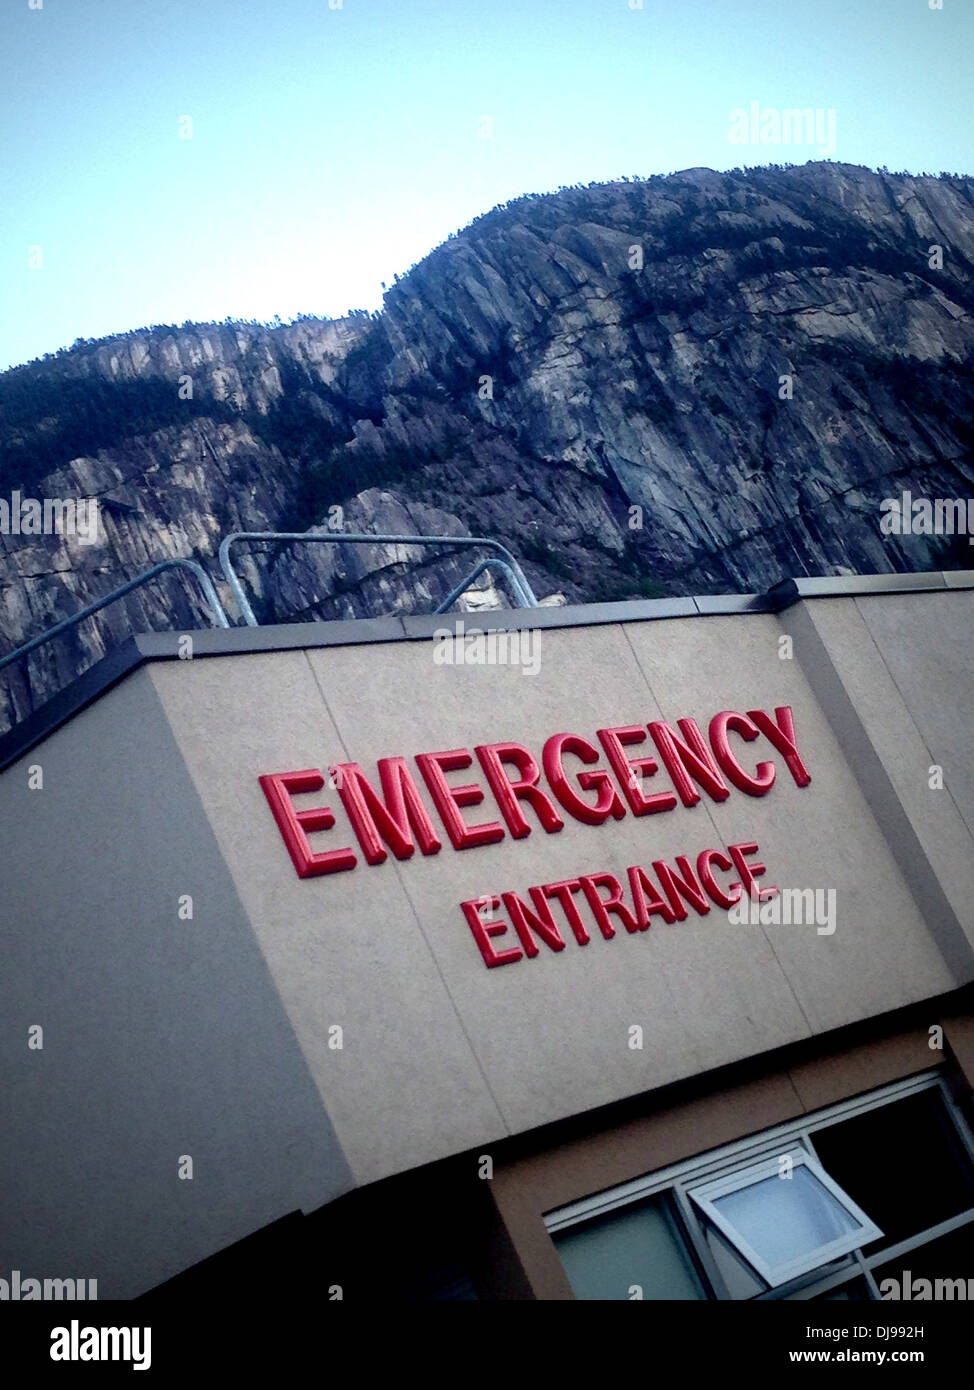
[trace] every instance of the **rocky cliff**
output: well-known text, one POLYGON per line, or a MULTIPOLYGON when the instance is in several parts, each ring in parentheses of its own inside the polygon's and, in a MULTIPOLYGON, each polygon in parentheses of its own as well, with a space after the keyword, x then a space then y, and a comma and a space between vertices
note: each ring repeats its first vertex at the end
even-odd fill
MULTIPOLYGON (((298 529, 339 524, 349 530, 492 534, 516 551, 539 595, 577 601, 653 594, 761 590, 785 576, 969 566, 967 538, 881 536, 879 502, 904 490, 934 498, 968 497, 974 490, 974 179, 915 177, 822 163, 719 174, 705 169, 531 196, 493 210, 441 245, 388 290, 381 314, 268 326, 236 322, 147 329, 75 347, 0 375, 0 497, 98 497, 103 525, 92 546, 69 536, 0 535, 0 651, 7 650, 165 556, 196 556, 211 568, 220 536, 234 529, 298 529)), ((242 567, 263 621, 431 609, 474 563, 469 552, 438 559, 415 548, 254 547, 242 567)), ((200 626, 205 620, 197 596, 173 575, 118 604, 5 674, 0 727, 6 727, 134 628, 200 626)))

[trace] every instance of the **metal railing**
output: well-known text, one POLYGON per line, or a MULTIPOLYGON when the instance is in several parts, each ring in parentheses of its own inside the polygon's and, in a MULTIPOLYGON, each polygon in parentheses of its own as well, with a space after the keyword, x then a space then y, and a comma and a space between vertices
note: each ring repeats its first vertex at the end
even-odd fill
MULTIPOLYGON (((517 595, 519 582, 517 576, 509 563, 498 557, 489 557, 477 565, 450 593, 433 611, 434 615, 445 614, 463 593, 469 589, 473 581, 482 573, 489 569, 496 569, 505 575, 511 588, 512 594, 517 595)), ((522 603, 518 606, 539 606, 535 603, 526 605, 522 603)))
POLYGON ((217 594, 212 581, 200 564, 189 559, 173 558, 158 563, 140 575, 115 589, 108 594, 61 621, 0 659, 0 670, 26 655, 54 637, 76 625, 91 615, 146 583, 162 572, 176 568, 188 569, 197 580, 218 626, 224 628, 230 628, 231 624, 217 594))
MULTIPOLYGON (((255 627, 259 624, 230 559, 230 547, 239 542, 321 542, 328 543, 466 546, 484 547, 497 553, 479 563, 433 612, 444 614, 479 575, 489 568, 498 569, 506 578, 517 607, 538 607, 538 601, 516 558, 500 543, 487 537, 342 534, 315 533, 237 532, 225 537, 219 548, 219 563, 237 603, 245 626, 255 627)), ((232 626, 210 577, 198 562, 185 558, 170 558, 157 563, 135 578, 124 583, 0 658, 0 671, 171 568, 188 570, 197 581, 217 626, 228 629, 232 626)))
MULTIPOLYGON (((485 537, 453 536, 425 536, 394 534, 298 533, 263 532, 237 532, 225 537, 219 548, 219 560, 223 574, 234 596, 245 624, 254 628, 259 624, 230 558, 231 546, 241 542, 318 543, 379 545, 384 544, 461 546, 487 548, 497 553, 498 559, 493 560, 508 577, 517 607, 538 607, 538 601, 516 558, 501 543, 485 537)), ((456 588, 445 602, 448 607, 491 561, 485 561, 475 569, 462 586, 456 588)), ((442 604, 435 612, 445 611, 442 604)))

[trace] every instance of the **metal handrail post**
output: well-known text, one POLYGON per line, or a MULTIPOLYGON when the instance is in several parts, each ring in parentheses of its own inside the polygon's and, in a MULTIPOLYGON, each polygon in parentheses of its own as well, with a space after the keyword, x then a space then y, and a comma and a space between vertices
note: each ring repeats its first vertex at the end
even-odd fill
MULTIPOLYGON (((464 580, 454 588, 448 596, 433 611, 434 615, 444 614, 449 610, 454 602, 469 588, 471 584, 480 574, 489 569, 495 569, 501 571, 508 579, 514 592, 517 596, 519 582, 516 575, 510 565, 505 561, 496 557, 489 557, 478 564, 464 580)), ((538 606, 521 604, 521 606, 538 606)))
POLYGON ((218 552, 221 569, 234 596, 245 624, 254 627, 259 624, 230 559, 231 546, 243 541, 289 543, 293 542, 343 544, 383 544, 472 546, 485 547, 498 553, 508 566, 515 589, 515 597, 521 607, 538 607, 538 601, 519 563, 510 551, 499 542, 487 537, 453 536, 430 536, 391 534, 325 533, 236 532, 224 538, 218 552))
POLYGON ((66 618, 0 659, 0 670, 34 650, 39 646, 137 588, 164 571, 175 568, 187 568, 198 581, 218 625, 223 628, 230 628, 231 624, 221 603, 212 581, 200 565, 191 559, 173 558, 163 561, 72 615, 66 618))

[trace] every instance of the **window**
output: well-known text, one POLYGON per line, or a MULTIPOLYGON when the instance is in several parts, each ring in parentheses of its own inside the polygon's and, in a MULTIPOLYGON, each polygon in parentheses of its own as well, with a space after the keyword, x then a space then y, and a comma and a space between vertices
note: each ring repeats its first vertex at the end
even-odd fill
POLYGON ((692 1200, 770 1287, 776 1287, 882 1235, 878 1229, 804 1149, 795 1149, 734 1170, 728 1175, 687 1190, 692 1200))
POLYGON ((931 1087, 890 1105, 873 1109, 814 1133, 815 1151, 823 1165, 859 1204, 868 1204, 869 1213, 886 1234, 869 1251, 886 1248, 961 1214, 971 1206, 972 1164, 939 1087, 931 1087))
POLYGON ((545 1220, 576 1296, 585 1299, 877 1299, 901 1286, 903 1271, 938 1270, 930 1278, 974 1280, 974 1149, 970 1132, 941 1077, 930 1072, 716 1150, 547 1214, 545 1220))
POLYGON ((656 1300, 697 1300, 709 1297, 668 1198, 659 1197, 574 1227, 555 1238, 561 1260, 577 1299, 589 1300, 649 1299, 656 1300))
POLYGON ((884 1294, 883 1284, 890 1279, 897 1280, 899 1298, 922 1299, 969 1299, 974 1293, 974 1224, 968 1224, 934 1241, 901 1254, 895 1260, 877 1267, 875 1276, 884 1294), (930 1288, 917 1287, 921 1281, 928 1281, 930 1288), (957 1280, 963 1280, 963 1290, 957 1287, 957 1280))

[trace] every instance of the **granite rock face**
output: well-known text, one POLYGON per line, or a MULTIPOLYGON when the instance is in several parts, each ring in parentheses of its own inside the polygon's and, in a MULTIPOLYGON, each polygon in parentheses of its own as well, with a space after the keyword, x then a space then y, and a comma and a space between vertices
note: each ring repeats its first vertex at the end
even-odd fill
MULTIPOLYGON (((936 499, 974 493, 974 179, 915 177, 824 163, 720 174, 705 169, 527 197, 488 213, 434 251, 389 289, 381 314, 271 326, 232 323, 146 329, 73 349, 0 375, 0 497, 99 497, 102 524, 96 545, 57 535, 0 534, 0 651, 6 651, 166 556, 196 557, 215 575, 218 539, 231 530, 358 531, 493 535, 517 553, 539 596, 555 601, 764 589, 783 577, 969 566, 967 537, 882 536, 879 503, 904 491, 936 499)), ((432 610, 482 555, 318 544, 241 548, 240 568, 262 622, 432 610)), ((9 726, 134 628, 187 628, 207 622, 198 594, 172 574, 121 602, 0 676, 0 728, 9 726)), ((502 582, 482 575, 465 608, 505 601, 502 582)))

